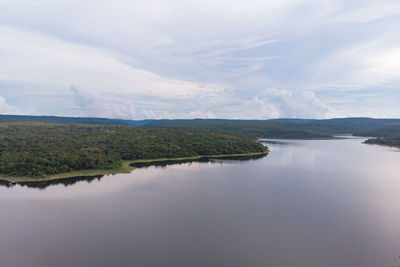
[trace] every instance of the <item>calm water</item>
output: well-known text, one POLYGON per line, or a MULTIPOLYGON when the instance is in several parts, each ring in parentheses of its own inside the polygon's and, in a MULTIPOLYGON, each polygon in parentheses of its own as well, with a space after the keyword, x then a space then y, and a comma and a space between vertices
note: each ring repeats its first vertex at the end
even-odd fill
POLYGON ((218 160, 204 163, 198 162, 163 167, 152 167, 137 169, 130 174, 109 176, 89 181, 72 181, 69 185, 57 184, 35 188, 26 186, 0 187, 0 267, 50 266, 277 266, 399 266, 400 249, 400 151, 395 149, 361 144, 361 139, 323 141, 286 141, 270 144, 271 152, 267 157, 249 161, 218 160))

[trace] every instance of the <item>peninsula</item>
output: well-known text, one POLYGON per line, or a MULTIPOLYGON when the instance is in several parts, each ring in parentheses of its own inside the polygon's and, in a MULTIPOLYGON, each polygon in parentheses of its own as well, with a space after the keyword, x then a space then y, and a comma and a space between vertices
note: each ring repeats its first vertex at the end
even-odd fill
POLYGON ((245 134, 230 131, 197 129, 172 129, 140 128, 129 126, 84 125, 34 122, 0 123, 0 177, 11 179, 18 182, 25 181, 38 181, 74 177, 129 172, 134 169, 128 165, 135 162, 148 161, 195 159, 206 157, 219 157, 268 154, 268 148, 263 145, 255 138, 245 134))

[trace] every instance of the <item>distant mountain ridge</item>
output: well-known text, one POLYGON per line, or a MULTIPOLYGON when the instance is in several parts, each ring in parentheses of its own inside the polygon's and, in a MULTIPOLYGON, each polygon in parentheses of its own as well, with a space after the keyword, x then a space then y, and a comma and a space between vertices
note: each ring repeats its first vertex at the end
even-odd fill
POLYGON ((373 144, 387 146, 400 148, 400 136, 394 136, 390 137, 384 137, 372 138, 365 141, 364 143, 369 144, 373 144))
POLYGON ((389 126, 396 125, 400 125, 400 119, 382 119, 363 117, 351 117, 347 118, 343 118, 323 119, 274 119, 269 121, 301 122, 306 123, 315 123, 348 126, 365 130, 373 130, 389 126))
POLYGON ((101 118, 95 118, 73 117, 69 117, 47 116, 39 116, 17 115, 0 115, 0 122, 13 122, 36 121, 40 122, 59 123, 68 123, 87 124, 110 125, 120 125, 125 124, 117 120, 101 118))
POLYGON ((80 117, 40 116, 16 115, 0 115, 0 122, 15 122, 34 121, 52 123, 81 124, 112 125, 127 125, 136 127, 165 128, 180 128, 217 129, 239 131, 258 137, 271 138, 291 138, 312 139, 327 138, 333 135, 366 133, 389 127, 400 126, 400 119, 380 119, 360 117, 350 118, 318 119, 285 118, 265 120, 242 120, 220 119, 165 119, 157 120, 153 119, 143 120, 131 120, 102 118, 80 117))
POLYGON ((144 126, 148 128, 162 128, 185 129, 199 129, 226 130, 240 132, 259 138, 271 138, 294 139, 323 139, 332 138, 329 134, 307 131, 299 128, 280 125, 277 123, 271 123, 267 121, 247 120, 235 120, 213 119, 195 119, 193 120, 164 120, 154 121, 144 126))
POLYGON ((84 124, 107 125, 124 125, 141 126, 147 124, 153 120, 134 120, 112 119, 106 118, 84 117, 73 117, 51 116, 41 116, 19 115, 0 115, 0 122, 23 122, 27 121, 32 122, 32 121, 54 123, 79 124, 84 124))
POLYGON ((369 131, 357 132, 353 134, 357 136, 374 137, 389 137, 400 136, 400 125, 394 125, 390 126, 373 130, 369 131))

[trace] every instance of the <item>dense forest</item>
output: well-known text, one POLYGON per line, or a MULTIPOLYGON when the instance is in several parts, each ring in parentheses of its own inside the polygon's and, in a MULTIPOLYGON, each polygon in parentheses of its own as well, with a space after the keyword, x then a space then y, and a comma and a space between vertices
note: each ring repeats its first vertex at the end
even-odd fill
POLYGON ((339 118, 337 119, 325 119, 321 120, 311 119, 282 119, 260 120, 234 120, 212 119, 176 120, 168 120, 148 121, 144 127, 162 127, 185 128, 200 128, 223 129, 228 129, 240 131, 266 138, 308 138, 312 139, 321 137, 321 135, 327 136, 342 134, 354 134, 392 126, 400 125, 400 119, 384 119, 362 118, 339 118))
POLYGON ((267 124, 291 129, 295 129, 311 133, 314 133, 326 135, 330 135, 351 134, 362 129, 348 125, 341 125, 324 123, 316 121, 301 122, 291 121, 268 121, 267 124))
POLYGON ((392 119, 350 118, 322 120, 287 119, 265 120, 234 120, 212 119, 174 120, 145 120, 139 121, 96 118, 78 118, 68 117, 0 115, 0 173, 8 175, 39 177, 79 170, 96 169, 107 169, 112 170, 120 168, 123 160, 151 159, 223 154, 239 154, 266 151, 265 147, 254 138, 319 139, 330 138, 332 134, 349 133, 362 136, 380 137, 375 139, 369 139, 365 143, 386 145, 400 147, 400 120, 392 119))
POLYGON ((77 170, 90 169, 113 169, 118 168, 123 160, 151 159, 223 154, 237 154, 259 152, 264 152, 268 149, 252 137, 244 134, 227 131, 213 130, 194 130, 139 128, 128 126, 113 126, 33 123, 0 123, 0 173, 10 175, 38 177, 77 170))
POLYGON ((55 123, 83 124, 106 125, 128 125, 137 127, 166 128, 189 128, 212 129, 221 129, 238 131, 244 133, 263 138, 283 138, 314 139, 327 138, 327 136, 342 134, 358 134, 378 129, 395 125, 400 125, 400 119, 350 118, 320 119, 281 119, 259 120, 238 120, 216 119, 201 119, 179 120, 128 120, 116 119, 94 118, 68 117, 44 116, 0 115, 0 122, 30 122, 34 121, 38 122, 55 123))
POLYGON ((123 120, 112 119, 100 118, 93 118, 73 117, 69 117, 47 116, 42 116, 8 115, 0 115, 0 122, 38 122, 55 123, 78 124, 84 124, 107 125, 127 125, 128 123, 123 120))
POLYGON ((329 124, 341 125, 345 125, 357 128, 368 131, 386 127, 394 125, 400 125, 400 119, 387 119, 365 118, 337 118, 335 119, 323 120, 319 121, 322 123, 329 124))
POLYGON ((247 134, 259 138, 271 138, 294 139, 326 139, 331 137, 325 134, 310 132, 299 129, 281 126, 276 123, 271 123, 266 121, 248 120, 210 120, 196 119, 194 120, 166 120, 154 121, 146 125, 147 128, 164 128, 187 129, 203 129, 224 130, 228 130, 247 134))
POLYGON ((369 131, 357 132, 353 134, 356 136, 375 137, 391 137, 400 136, 400 125, 395 125, 387 127, 386 127, 369 131))
POLYGON ((400 136, 395 136, 391 137, 381 137, 369 139, 365 141, 365 143, 370 144, 374 144, 383 145, 387 146, 396 147, 400 148, 400 136))

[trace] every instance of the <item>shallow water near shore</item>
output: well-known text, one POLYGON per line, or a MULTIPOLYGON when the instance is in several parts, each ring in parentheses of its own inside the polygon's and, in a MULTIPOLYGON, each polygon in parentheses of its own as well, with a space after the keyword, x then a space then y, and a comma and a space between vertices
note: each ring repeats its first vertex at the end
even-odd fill
POLYGON ((278 140, 268 143, 270 154, 259 159, 241 161, 229 159, 218 159, 201 162, 183 162, 176 164, 135 169, 132 173, 76 180, 68 183, 55 183, 37 188, 20 185, 10 187, 0 186, 0 225, 4 228, 0 232, 0 266, 237 266, 398 266, 400 253, 400 154, 398 149, 362 144, 363 139, 338 139, 334 140, 278 140))

